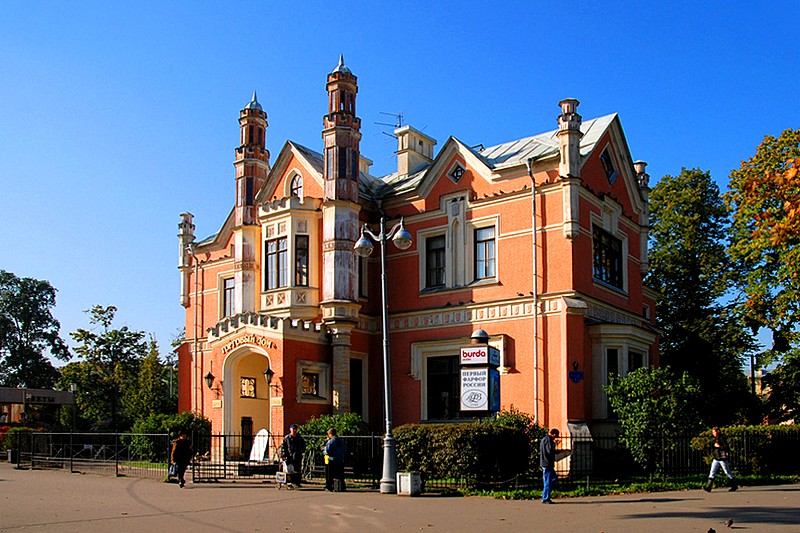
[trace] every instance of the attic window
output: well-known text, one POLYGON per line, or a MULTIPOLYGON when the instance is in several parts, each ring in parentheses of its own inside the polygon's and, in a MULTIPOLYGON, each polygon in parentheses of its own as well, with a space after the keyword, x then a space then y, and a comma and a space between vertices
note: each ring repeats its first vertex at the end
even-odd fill
POLYGON ((613 185, 619 173, 614 164, 613 158, 610 149, 606 148, 601 155, 600 158, 603 168, 609 182, 609 183, 613 185))
POLYGON ((465 170, 459 163, 455 163, 452 169, 448 175, 455 183, 458 183, 464 174, 465 170))

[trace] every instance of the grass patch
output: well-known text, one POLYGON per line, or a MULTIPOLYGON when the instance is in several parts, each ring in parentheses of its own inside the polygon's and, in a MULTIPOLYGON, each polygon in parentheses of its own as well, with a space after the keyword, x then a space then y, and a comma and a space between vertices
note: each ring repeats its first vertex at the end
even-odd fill
MULTIPOLYGON (((652 493, 674 491, 699 490, 708 478, 703 475, 665 480, 651 479, 643 479, 622 483, 610 483, 582 485, 572 484, 563 484, 563 489, 558 488, 554 492, 554 498, 566 498, 623 494, 652 493)), ((516 489, 514 490, 477 491, 458 491, 465 495, 484 496, 508 500, 532 500, 541 498, 541 489, 516 489)), ((737 477, 740 486, 750 486, 788 484, 800 483, 800 475, 778 475, 762 476, 750 475, 737 477)), ((717 487, 727 486, 727 479, 721 479, 717 476, 717 487)))

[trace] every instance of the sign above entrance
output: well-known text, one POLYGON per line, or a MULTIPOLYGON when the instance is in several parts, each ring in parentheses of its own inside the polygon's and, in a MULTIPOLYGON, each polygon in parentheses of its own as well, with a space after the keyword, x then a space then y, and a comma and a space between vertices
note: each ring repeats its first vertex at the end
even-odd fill
POLYGON ((264 348, 277 348, 275 342, 262 335, 250 334, 246 334, 232 340, 223 346, 221 351, 223 356, 236 348, 245 344, 252 344, 264 348))
POLYGON ((500 366, 500 353, 498 349, 491 346, 473 346, 461 348, 460 356, 460 365, 483 365, 500 366))

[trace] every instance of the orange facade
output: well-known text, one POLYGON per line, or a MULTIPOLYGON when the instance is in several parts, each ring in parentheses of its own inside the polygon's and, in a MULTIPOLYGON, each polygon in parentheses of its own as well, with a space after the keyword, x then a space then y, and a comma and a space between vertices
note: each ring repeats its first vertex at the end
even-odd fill
POLYGON ((356 78, 342 62, 328 77, 329 114, 324 117, 323 154, 288 141, 273 162, 265 145, 267 118, 255 96, 240 114, 242 134, 236 153, 236 186, 232 210, 218 233, 201 241, 194 235, 193 216, 185 212, 179 225, 181 300, 186 310, 186 339, 179 351, 180 408, 201 413, 211 420, 215 432, 236 433, 248 426, 283 435, 289 425, 325 413, 356 411, 378 432, 384 425, 380 245, 363 260, 353 250, 363 223, 376 235, 382 214, 388 231, 402 221, 413 242, 405 251, 386 241, 386 275, 392 424, 465 419, 487 414, 461 411, 458 354, 475 330, 483 329, 500 353, 500 399, 503 410, 512 407, 531 414, 544 426, 586 431, 610 423, 603 388, 609 374, 657 364, 657 335, 652 325, 656 296, 641 283, 647 267, 647 176, 644 163, 632 159, 617 115, 582 121, 575 100, 563 100, 557 130, 487 148, 470 148, 451 136, 434 155, 435 140, 408 126, 398 129, 398 172, 378 178, 369 173, 369 160, 359 153, 360 123, 355 114, 356 78))

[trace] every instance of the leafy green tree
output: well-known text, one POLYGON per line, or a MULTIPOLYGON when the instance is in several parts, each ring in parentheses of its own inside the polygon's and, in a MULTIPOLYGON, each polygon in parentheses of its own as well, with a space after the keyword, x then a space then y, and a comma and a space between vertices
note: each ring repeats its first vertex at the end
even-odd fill
POLYGON ((773 346, 759 354, 758 366, 779 365, 767 380, 771 390, 769 403, 777 419, 790 419, 800 413, 800 179, 800 129, 787 129, 778 137, 766 136, 752 157, 742 162, 740 168, 731 172, 728 192, 724 197, 733 213, 732 235, 729 253, 734 263, 735 280, 746 298, 739 307, 753 329, 767 328, 772 332, 773 346))
POLYGON ((80 328, 70 335, 79 344, 74 350, 82 362, 72 376, 79 380, 78 385, 78 408, 97 424, 104 425, 110 421, 110 429, 117 430, 121 428, 121 417, 128 424, 130 419, 123 410, 124 405, 123 400, 126 393, 137 384, 136 378, 141 360, 147 352, 148 348, 143 331, 130 331, 127 326, 117 329, 111 328, 117 308, 113 306, 103 307, 98 305, 87 311, 91 315, 90 322, 98 331, 80 328))
POLYGON ((621 439, 636 461, 649 472, 657 472, 662 465, 660 460, 661 450, 665 442, 669 445, 669 437, 693 434, 703 426, 697 408, 701 390, 699 384, 686 372, 678 376, 669 368, 640 368, 623 377, 610 375, 609 382, 605 389, 611 404, 618 417, 619 424, 623 432, 621 439))
POLYGON ((0 385, 8 387, 25 386, 35 388, 48 388, 52 386, 58 373, 46 356, 46 352, 57 359, 68 360, 70 356, 67 346, 59 335, 60 323, 52 316, 52 309, 56 303, 56 291, 49 282, 30 278, 19 278, 12 273, 0 270, 0 385))
POLYGON ((711 422, 722 425, 738 420, 749 406, 746 379, 741 369, 744 358, 754 346, 753 338, 732 305, 724 306, 719 303, 729 289, 730 263, 726 254, 729 213, 709 172, 684 168, 678 176, 665 175, 654 188, 650 197, 650 217, 651 227, 650 268, 646 282, 664 296, 657 303, 657 324, 663 333, 660 342, 661 363, 681 373, 685 371, 700 382, 703 392, 701 414, 711 422))
POLYGON ((136 380, 136 386, 130 389, 125 397, 126 410, 134 420, 150 416, 155 414, 176 412, 177 404, 170 392, 169 385, 169 373, 171 369, 166 367, 159 360, 159 350, 155 338, 151 336, 148 345, 148 353, 140 363, 136 380))

